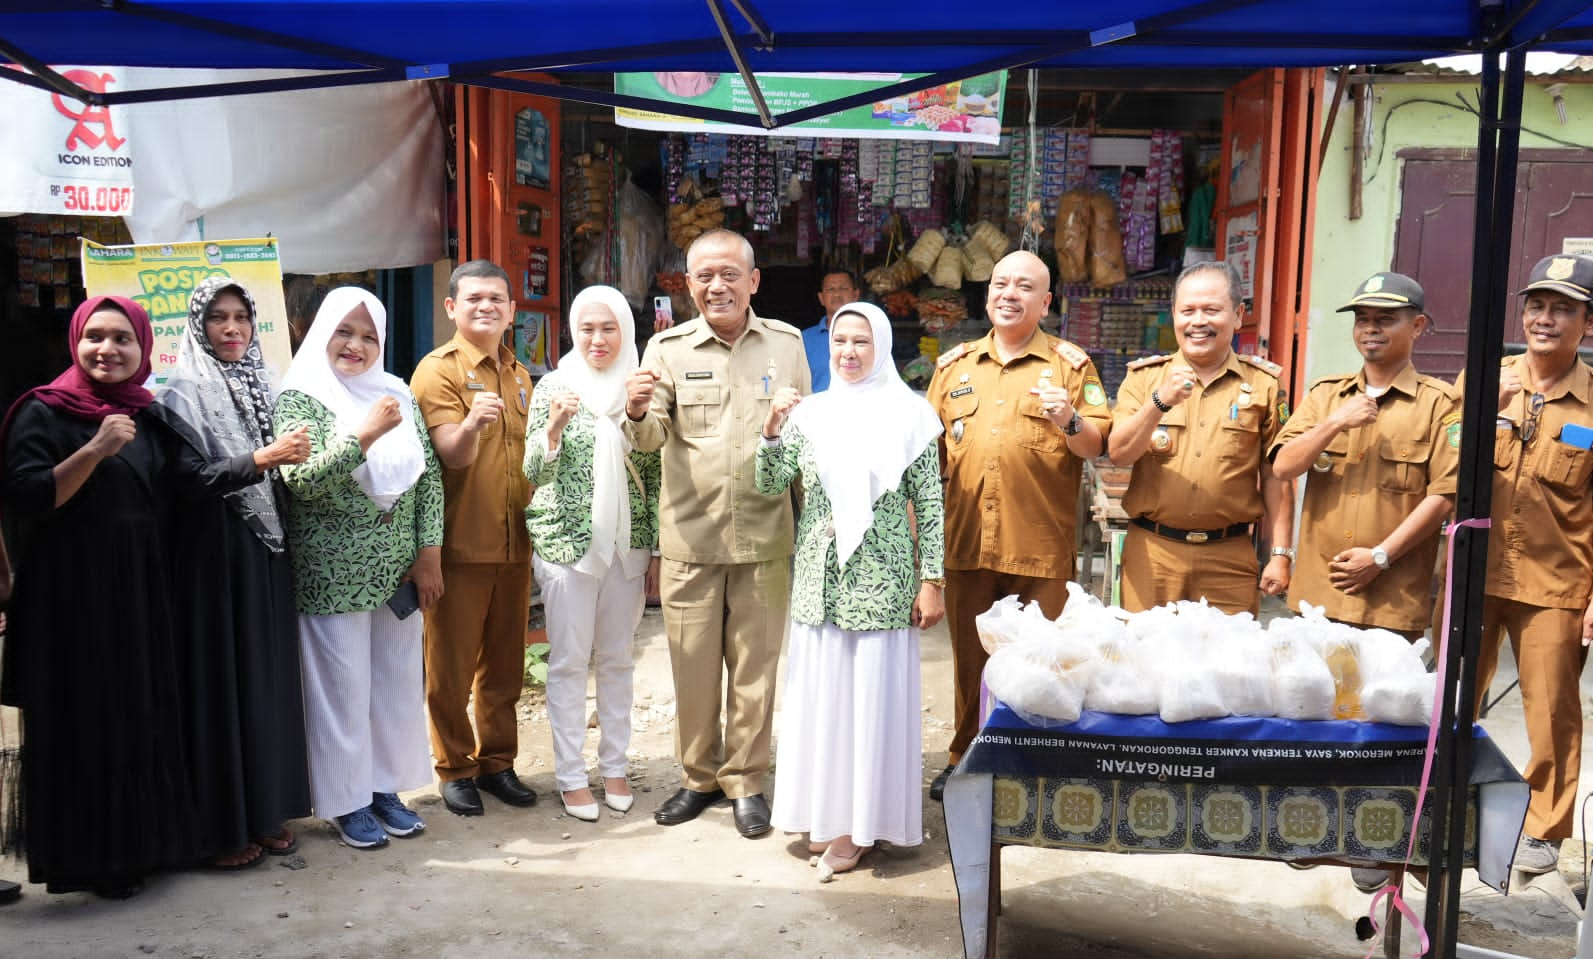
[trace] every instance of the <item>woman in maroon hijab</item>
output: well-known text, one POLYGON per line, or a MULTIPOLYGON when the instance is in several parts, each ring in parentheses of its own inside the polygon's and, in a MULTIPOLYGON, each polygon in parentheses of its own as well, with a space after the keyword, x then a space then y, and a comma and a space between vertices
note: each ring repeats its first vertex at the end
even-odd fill
POLYGON ((171 435, 147 413, 152 332, 147 313, 128 298, 93 296, 75 311, 68 331, 74 364, 51 383, 25 394, 10 411, 0 434, 4 459, 3 508, 16 527, 16 576, 0 688, 0 701, 22 708, 24 726, 21 836, 7 835, 0 845, 21 843, 32 882, 45 882, 50 892, 85 890, 121 899, 139 892, 143 877, 165 865, 188 865, 214 850, 198 848, 184 754, 163 535, 173 494, 218 494, 259 478, 223 467, 185 475, 167 468, 171 435))

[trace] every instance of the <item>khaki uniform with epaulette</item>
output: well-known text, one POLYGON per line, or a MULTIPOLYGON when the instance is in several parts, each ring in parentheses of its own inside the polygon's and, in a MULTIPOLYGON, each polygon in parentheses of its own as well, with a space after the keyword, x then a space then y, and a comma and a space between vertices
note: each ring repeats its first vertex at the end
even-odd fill
MULTIPOLYGON (((1428 624, 1431 613, 1431 585, 1438 544, 1437 533, 1407 549, 1361 591, 1351 595, 1331 585, 1329 564, 1336 555, 1352 547, 1371 547, 1384 541, 1429 495, 1451 496, 1456 492, 1460 418, 1453 386, 1407 366, 1378 400, 1378 417, 1367 425, 1345 430, 1335 436, 1308 471, 1288 600, 1295 610, 1302 601, 1323 607, 1326 616, 1343 622, 1419 634, 1428 624)), ((1364 371, 1317 380, 1270 446, 1269 457, 1291 440, 1325 421, 1341 404, 1367 391, 1364 371)))
MULTIPOLYGON (((1121 572, 1123 607, 1133 612, 1175 601, 1205 599, 1225 612, 1255 611, 1259 608, 1258 566, 1250 531, 1265 511, 1259 478, 1263 461, 1287 414, 1277 363, 1231 352, 1220 374, 1162 415, 1146 452, 1135 462, 1122 506, 1132 520, 1126 536, 1121 572)), ((1114 410, 1114 422, 1123 423, 1151 401, 1151 393, 1164 379, 1169 363, 1190 366, 1181 353, 1144 358, 1130 364, 1114 410)))
POLYGON ((977 730, 979 681, 986 658, 973 619, 1007 594, 1039 602, 1049 616, 1059 616, 1076 563, 1076 530, 1082 461, 1068 450, 1065 435, 1046 417, 1032 389, 1048 385, 1065 389, 1078 414, 1106 435, 1111 423, 1105 391, 1090 357, 1076 345, 1036 330, 1025 352, 1002 364, 992 334, 949 351, 940 358, 926 395, 946 430, 940 439, 945 487, 945 554, 947 619, 952 636, 956 675, 956 731, 949 751, 954 762, 968 746, 977 730))

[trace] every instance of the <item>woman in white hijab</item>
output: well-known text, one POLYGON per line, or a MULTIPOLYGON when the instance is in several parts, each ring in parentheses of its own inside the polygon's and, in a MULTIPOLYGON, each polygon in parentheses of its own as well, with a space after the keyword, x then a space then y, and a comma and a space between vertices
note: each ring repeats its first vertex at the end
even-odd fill
POLYGON ((590 786, 582 749, 586 726, 585 693, 589 666, 595 668, 600 740, 597 757, 607 807, 620 813, 630 810, 634 800, 626 775, 632 699, 633 641, 646 596, 656 583, 660 454, 632 451, 620 427, 625 416, 626 378, 638 366, 634 316, 622 292, 596 285, 579 292, 569 308, 573 348, 535 388, 529 413, 524 472, 536 489, 527 511, 535 575, 544 597, 550 646, 546 686, 557 782, 566 814, 584 821, 596 821, 601 811, 590 786))
POLYGON ((759 492, 781 495, 800 476, 806 495, 798 521, 786 678, 779 732, 779 776, 771 822, 786 832, 808 833, 822 882, 853 868, 878 841, 907 846, 922 842, 919 631, 943 619, 943 515, 937 441, 942 427, 930 406, 902 382, 891 359, 892 330, 883 311, 869 303, 854 303, 837 310, 830 327, 831 387, 807 399, 788 389, 776 395, 764 426, 756 473, 759 492))
POLYGON ((327 294, 287 373, 273 419, 278 435, 307 426, 312 451, 305 463, 281 469, 289 496, 286 515, 299 624, 312 801, 317 814, 332 821, 349 847, 373 848, 422 831, 424 822, 397 799, 397 792, 431 784, 431 769, 424 710, 421 618, 410 614, 433 604, 441 594, 442 492, 440 470, 424 423, 407 385, 382 369, 387 312, 372 293, 345 286, 327 294))

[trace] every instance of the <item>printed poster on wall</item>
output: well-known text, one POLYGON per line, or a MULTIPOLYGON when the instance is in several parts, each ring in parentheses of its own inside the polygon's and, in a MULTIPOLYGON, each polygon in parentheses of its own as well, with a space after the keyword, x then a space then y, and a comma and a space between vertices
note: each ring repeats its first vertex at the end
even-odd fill
MULTIPOLYGON (((681 117, 659 112, 616 107, 616 123, 621 126, 669 132, 710 133, 774 136, 815 135, 837 137, 948 141, 993 144, 999 143, 1007 73, 1002 70, 887 98, 815 119, 773 129, 681 117)), ((737 73, 660 72, 615 74, 615 93, 755 115, 755 104, 742 77, 737 73)), ((757 74, 756 81, 771 113, 778 115, 926 76, 912 73, 757 74)))
POLYGON ((553 363, 550 354, 548 314, 540 312, 517 311, 515 317, 515 349, 517 357, 533 377, 544 375, 552 371, 553 363))
POLYGON ((125 295, 148 310, 154 330, 153 370, 156 382, 163 383, 174 364, 187 323, 188 305, 192 290, 202 281, 216 275, 231 277, 250 292, 258 309, 257 330, 264 358, 274 383, 279 385, 292 357, 276 238, 141 245, 105 246, 84 239, 82 257, 84 285, 89 295, 125 295))
MULTIPOLYGON (((125 130, 125 107, 89 106, 65 96, 6 81, 0 83, 0 158, 0 213, 21 213, 122 216, 133 212, 133 150, 130 141, 118 131, 125 130)), ((105 93, 122 86, 122 71, 115 68, 89 67, 58 67, 60 74, 90 92, 105 93)))

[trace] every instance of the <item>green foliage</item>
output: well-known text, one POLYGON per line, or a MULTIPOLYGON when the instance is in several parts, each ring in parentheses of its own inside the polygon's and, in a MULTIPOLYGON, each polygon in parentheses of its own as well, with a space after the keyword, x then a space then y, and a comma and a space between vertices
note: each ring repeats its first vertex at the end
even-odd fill
POLYGON ((526 684, 540 686, 545 685, 548 671, 547 655, 550 649, 550 644, 546 642, 529 643, 525 648, 524 657, 524 675, 526 684))

